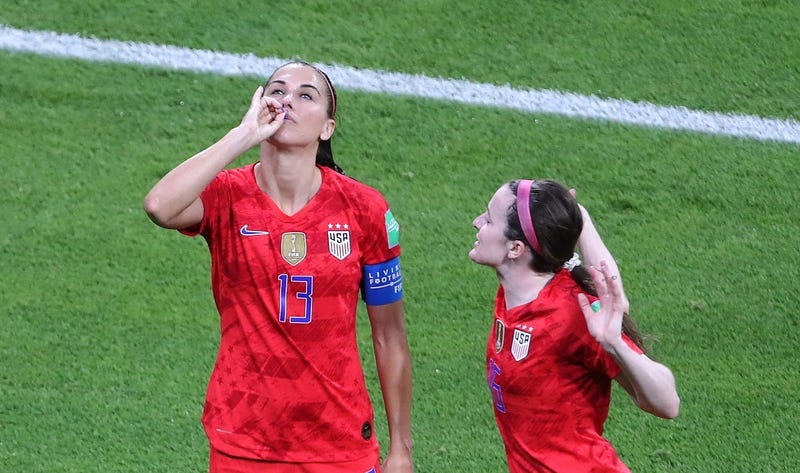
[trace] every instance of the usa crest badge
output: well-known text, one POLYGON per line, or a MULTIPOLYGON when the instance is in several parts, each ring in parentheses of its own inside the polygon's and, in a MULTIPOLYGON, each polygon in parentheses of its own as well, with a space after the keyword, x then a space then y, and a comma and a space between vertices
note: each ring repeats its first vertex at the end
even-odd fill
POLYGON ((301 232, 288 232, 281 235, 281 253, 284 260, 293 266, 299 264, 306 256, 307 252, 306 235, 301 232))
POLYGON ((349 226, 348 224, 340 225, 342 224, 328 224, 328 242, 329 252, 338 259, 342 260, 350 254, 351 250, 349 226), (332 229, 336 227, 336 231, 332 229))
POLYGON ((523 326, 514 330, 513 339, 512 341, 511 352, 514 359, 519 362, 528 356, 532 335, 533 328, 531 327, 523 326))

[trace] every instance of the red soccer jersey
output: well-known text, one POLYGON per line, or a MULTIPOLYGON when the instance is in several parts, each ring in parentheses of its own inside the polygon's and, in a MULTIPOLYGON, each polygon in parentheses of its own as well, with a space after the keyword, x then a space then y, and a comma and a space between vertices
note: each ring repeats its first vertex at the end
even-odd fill
POLYGON ((610 443, 602 435, 610 401, 611 380, 619 374, 620 368, 589 333, 576 296, 581 290, 567 270, 562 270, 544 287, 535 300, 525 305, 506 310, 503 287, 498 288, 495 304, 493 329, 487 345, 487 381, 493 396, 496 421, 505 445, 509 469, 513 473, 550 472, 580 473, 629 472, 610 443))
POLYGON ((203 416, 203 425, 213 447, 231 456, 289 462, 333 462, 354 460, 373 454, 378 445, 373 432, 373 414, 359 358, 355 325, 363 265, 384 262, 400 255, 395 222, 384 198, 374 189, 322 166, 322 188, 300 212, 287 217, 257 185, 253 165, 221 172, 203 192, 204 218, 197 228, 182 230, 189 235, 203 234, 210 250, 213 295, 220 315, 221 340, 216 362, 209 382, 203 416))

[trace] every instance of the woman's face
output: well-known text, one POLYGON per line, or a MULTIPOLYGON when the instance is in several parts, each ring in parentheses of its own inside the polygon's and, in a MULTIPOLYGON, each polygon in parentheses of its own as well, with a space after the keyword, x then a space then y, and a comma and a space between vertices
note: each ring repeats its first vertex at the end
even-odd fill
POLYGON ((284 124, 270 139, 271 142, 289 145, 306 145, 331 138, 336 123, 326 115, 329 105, 328 86, 324 78, 313 67, 300 64, 289 64, 278 69, 272 76, 263 94, 282 102, 286 116, 284 124))
POLYGON ((478 230, 475 243, 468 255, 476 263, 496 268, 506 261, 510 247, 510 242, 505 235, 507 224, 507 211, 516 198, 508 186, 504 186, 497 190, 488 204, 487 211, 476 217, 473 221, 473 226, 478 230))

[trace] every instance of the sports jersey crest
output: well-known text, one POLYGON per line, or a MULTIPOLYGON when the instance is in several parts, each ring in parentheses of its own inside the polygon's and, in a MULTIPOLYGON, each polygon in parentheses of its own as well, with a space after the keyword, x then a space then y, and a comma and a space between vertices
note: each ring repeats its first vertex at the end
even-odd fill
POLYGON ((349 255, 351 251, 349 225, 347 224, 341 225, 343 224, 328 224, 328 240, 329 252, 334 256, 340 260, 342 260, 349 255))
POLYGON ((281 235, 281 253, 284 260, 288 263, 294 266, 303 260, 307 254, 306 235, 301 232, 288 232, 281 235))
POLYGON ((499 319, 495 321, 495 349, 498 354, 501 351, 504 343, 505 327, 502 321, 499 319))
POLYGON ((528 356, 532 335, 533 327, 521 326, 520 328, 516 328, 514 331, 511 349, 512 356, 516 361, 520 361, 528 356))

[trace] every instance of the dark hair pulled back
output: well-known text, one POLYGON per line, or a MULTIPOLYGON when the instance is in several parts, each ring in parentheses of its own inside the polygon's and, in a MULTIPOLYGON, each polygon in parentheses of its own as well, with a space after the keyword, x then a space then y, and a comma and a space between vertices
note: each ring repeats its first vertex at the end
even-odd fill
MULTIPOLYGON (((575 253, 578 240, 583 228, 583 218, 578 204, 573 195, 563 185, 551 180, 535 180, 531 186, 529 207, 534 230, 542 252, 534 251, 522 230, 515 198, 507 213, 507 225, 505 236, 510 240, 521 240, 532 252, 531 269, 541 273, 555 273, 564 269, 565 263, 571 259, 575 253)), ((586 268, 579 263, 570 270, 571 275, 584 292, 597 296, 597 292, 590 274, 586 268)), ((623 332, 640 348, 644 350, 644 337, 626 312, 623 317, 623 332)), ((508 182, 511 191, 516 197, 520 182, 519 179, 508 182)))

